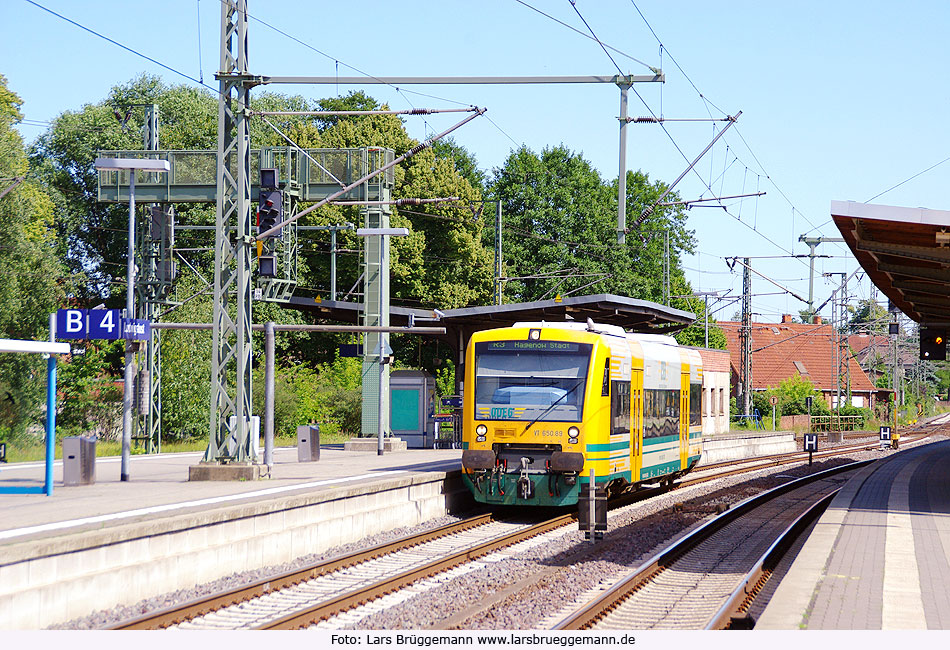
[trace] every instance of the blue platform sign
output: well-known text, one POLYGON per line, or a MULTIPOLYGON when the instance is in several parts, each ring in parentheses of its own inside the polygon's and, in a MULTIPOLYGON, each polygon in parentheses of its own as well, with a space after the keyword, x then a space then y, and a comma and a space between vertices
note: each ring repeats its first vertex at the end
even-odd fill
POLYGON ((103 309, 58 309, 56 316, 57 339, 94 339, 115 340, 125 338, 136 340, 149 339, 150 327, 150 321, 133 319, 129 320, 122 318, 122 310, 114 309, 109 310, 103 309), (124 335, 127 330, 130 335, 124 335))
POLYGON ((145 319, 124 319, 122 325, 122 338, 129 340, 149 340, 151 323, 145 319))
POLYGON ((116 309, 110 310, 94 309, 88 311, 88 338, 93 339, 101 339, 112 340, 121 338, 121 311, 116 309))
POLYGON ((82 309, 58 309, 56 316, 57 339, 83 339, 87 338, 88 323, 88 310, 82 309))

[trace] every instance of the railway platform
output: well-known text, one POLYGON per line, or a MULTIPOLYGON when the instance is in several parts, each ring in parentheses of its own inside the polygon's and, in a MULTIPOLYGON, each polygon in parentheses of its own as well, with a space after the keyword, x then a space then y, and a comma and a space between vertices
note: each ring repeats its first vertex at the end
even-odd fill
POLYGON ((755 630, 950 630, 950 593, 946 589, 950 576, 950 441, 943 441, 905 450, 864 468, 847 483, 817 523, 756 623, 755 630))
MULTIPOLYGON (((189 467, 200 462, 201 452, 132 456, 129 481, 120 481, 120 458, 97 458, 95 484, 65 487, 61 461, 55 462, 53 494, 0 494, 0 629, 39 629, 102 609, 210 581, 232 573, 276 565, 382 532, 436 518, 469 502, 459 472, 461 449, 411 450, 386 454, 346 451, 341 448, 323 447, 318 462, 297 462, 297 448, 276 448, 271 479, 255 481, 188 481, 189 467)), ((0 483, 11 485, 42 483, 45 463, 0 464, 0 483)))

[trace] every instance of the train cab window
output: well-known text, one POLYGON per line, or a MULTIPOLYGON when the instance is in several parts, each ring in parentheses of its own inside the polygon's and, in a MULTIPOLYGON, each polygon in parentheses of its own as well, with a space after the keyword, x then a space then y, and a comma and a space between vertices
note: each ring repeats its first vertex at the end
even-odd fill
MULTIPOLYGON (((583 418, 583 410, 592 345, 559 341, 496 341, 475 343, 475 418, 531 421, 559 421, 580 422, 583 418)), ((591 378, 594 382, 595 373, 591 371, 591 378)))
POLYGON ((609 356, 605 361, 604 374, 603 378, 602 391, 602 396, 609 396, 610 392, 610 361, 609 356))

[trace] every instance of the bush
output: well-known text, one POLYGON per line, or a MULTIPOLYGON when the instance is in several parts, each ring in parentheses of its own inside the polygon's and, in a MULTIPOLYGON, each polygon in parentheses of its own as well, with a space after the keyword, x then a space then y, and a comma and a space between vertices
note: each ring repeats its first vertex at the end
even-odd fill
MULTIPOLYGON (((362 363, 359 358, 337 358, 332 362, 318 365, 314 368, 301 364, 275 369, 275 381, 274 414, 276 436, 295 437, 297 426, 315 423, 320 425, 322 433, 333 435, 354 436, 359 434, 362 424, 361 412, 362 406, 361 379, 362 363)), ((255 371, 254 405, 255 413, 264 414, 264 369, 258 367, 255 371)))
POLYGON ((861 418, 858 426, 863 429, 870 420, 874 419, 871 409, 858 407, 846 403, 842 404, 838 412, 842 416, 858 416, 861 418))

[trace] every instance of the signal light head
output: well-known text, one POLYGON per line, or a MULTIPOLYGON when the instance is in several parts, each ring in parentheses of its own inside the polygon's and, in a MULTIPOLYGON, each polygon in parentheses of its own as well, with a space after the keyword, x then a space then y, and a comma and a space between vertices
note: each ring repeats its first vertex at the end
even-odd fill
POLYGON ((925 326, 921 326, 919 331, 920 343, 920 359, 929 360, 945 360, 947 357, 947 331, 942 328, 937 328, 925 326))

